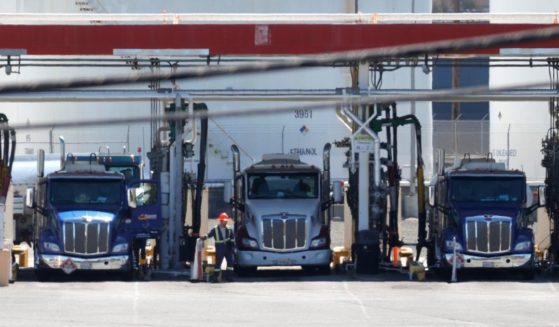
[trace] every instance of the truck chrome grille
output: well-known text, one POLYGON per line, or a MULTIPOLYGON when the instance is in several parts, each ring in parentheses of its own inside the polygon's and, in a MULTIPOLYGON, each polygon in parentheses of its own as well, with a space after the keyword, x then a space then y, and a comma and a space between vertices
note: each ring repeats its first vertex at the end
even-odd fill
POLYGON ((286 251, 297 250, 305 248, 306 242, 306 217, 301 215, 293 216, 295 215, 285 216, 275 215, 273 216, 264 216, 262 220, 262 239, 264 248, 278 251, 286 251))
POLYGON ((466 241, 467 251, 488 254, 505 252, 510 251, 511 245, 511 233, 512 223, 510 218, 506 217, 496 217, 494 216, 488 219, 477 217, 468 218, 466 221, 466 241))
POLYGON ((68 253, 86 255, 95 255, 108 253, 109 249, 109 242, 110 224, 106 222, 66 222, 63 224, 64 246, 64 251, 68 253))

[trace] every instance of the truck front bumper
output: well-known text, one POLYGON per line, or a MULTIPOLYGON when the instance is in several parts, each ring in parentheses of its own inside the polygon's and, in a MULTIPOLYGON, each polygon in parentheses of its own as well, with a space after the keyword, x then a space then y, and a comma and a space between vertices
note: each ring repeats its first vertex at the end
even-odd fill
POLYGON ((291 252, 285 253, 279 252, 257 251, 237 251, 237 265, 244 267, 269 266, 320 266, 329 265, 331 261, 331 249, 324 249, 322 250, 310 250, 298 252, 291 252))
POLYGON ((92 258, 86 258, 72 257, 61 255, 40 255, 39 259, 41 264, 52 269, 63 269, 66 273, 70 273, 76 270, 123 270, 128 266, 129 260, 129 255, 122 255, 92 258))
MULTIPOLYGON (((488 257, 484 257, 465 254, 458 254, 457 261, 460 268, 483 268, 487 269, 496 268, 529 268, 533 261, 533 257, 532 254, 515 254, 500 256, 488 257)), ((453 254, 448 252, 445 256, 446 265, 452 266, 453 262, 453 254)))

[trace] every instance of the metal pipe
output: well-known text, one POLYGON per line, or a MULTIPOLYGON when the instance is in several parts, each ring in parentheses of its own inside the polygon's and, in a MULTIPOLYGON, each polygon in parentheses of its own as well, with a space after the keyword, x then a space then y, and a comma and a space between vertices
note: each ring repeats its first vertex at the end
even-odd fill
POLYGON ((11 175, 14 159, 15 159, 16 143, 16 132, 14 129, 10 129, 11 144, 11 148, 10 155, 8 161, 8 175, 11 179, 11 175))
POLYGON ((279 24, 342 24, 409 23, 419 22, 424 23, 456 21, 504 23, 528 23, 549 24, 554 23, 557 19, 556 13, 541 13, 533 12, 525 13, 514 12, 510 13, 336 13, 321 14, 307 13, 284 13, 264 14, 260 13, 242 14, 199 13, 191 14, 184 13, 144 14, 106 14, 96 13, 92 14, 40 13, 0 13, 0 20, 5 24, 24 24, 28 25, 43 24, 50 24, 57 25, 70 23, 88 25, 92 22, 131 23, 192 24, 231 24, 238 23, 279 24))
POLYGON ((241 176, 240 169, 240 152, 238 146, 232 143, 231 148, 233 159, 233 202, 234 200, 233 207, 233 217, 234 221, 235 235, 240 224, 239 210, 237 206, 240 202, 240 192, 241 194, 240 183, 241 176))
POLYGON ((59 136, 60 148, 61 157, 60 158, 60 167, 62 170, 65 169, 65 141, 63 136, 59 136))
MULTIPOLYGON (((441 94, 437 91, 424 89, 406 90, 407 89, 375 90, 369 92, 362 90, 354 94, 339 94, 335 89, 323 90, 291 90, 279 89, 257 90, 217 90, 182 90, 198 101, 205 102, 211 101, 244 102, 276 101, 291 102, 300 102, 333 101, 344 102, 368 97, 373 98, 379 102, 407 101, 424 102, 468 102, 491 101, 547 101, 551 98, 559 96, 559 90, 523 89, 492 91, 487 90, 473 94, 441 94)), ((176 92, 163 93, 147 90, 122 90, 93 90, 38 92, 14 93, 0 93, 0 102, 92 102, 96 101, 105 102, 109 101, 116 102, 145 101, 149 100, 166 101, 175 100, 176 92)))
MULTIPOLYGON (((331 172, 330 163, 331 153, 330 155, 331 149, 331 143, 325 143, 323 150, 323 177, 321 189, 322 199, 322 203, 328 203, 330 196, 330 188, 331 172)), ((330 205, 328 205, 327 210, 327 215, 325 223, 326 225, 330 226, 331 214, 330 205)))
POLYGON ((507 131, 507 169, 510 169, 510 130, 511 126, 509 123, 507 131))
MULTIPOLYGON (((201 217, 202 195, 203 190, 206 166, 207 140, 208 142, 208 118, 201 118, 200 126, 201 130, 200 140, 199 161, 197 169, 196 191, 193 212, 193 232, 198 233, 200 229, 201 223, 201 217)), ((198 111, 206 111, 208 110, 205 104, 195 109, 198 111)))
MULTIPOLYGON (((184 143, 188 143, 195 144, 197 140, 197 132, 196 119, 192 119, 191 121, 192 129, 192 135, 191 139, 185 140, 184 143)), ((192 114, 194 111, 194 102, 193 98, 189 93, 186 97, 188 100, 188 112, 192 114)))

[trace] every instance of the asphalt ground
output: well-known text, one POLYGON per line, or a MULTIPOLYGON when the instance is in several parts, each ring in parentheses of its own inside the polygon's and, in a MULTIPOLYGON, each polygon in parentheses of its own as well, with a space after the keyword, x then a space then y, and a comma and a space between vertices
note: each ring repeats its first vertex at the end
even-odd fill
POLYGON ((342 274, 316 275, 296 269, 260 270, 252 277, 238 278, 232 283, 194 283, 184 280, 161 280, 124 282, 113 276, 83 274, 41 283, 29 276, 7 287, 0 288, 0 326, 238 326, 287 326, 292 325, 315 326, 371 326, 381 324, 387 326, 553 326, 559 324, 559 311, 554 308, 559 302, 559 276, 541 274, 533 281, 522 281, 515 275, 489 274, 471 274, 460 276, 459 283, 449 283, 430 274, 425 281, 409 280, 406 272, 390 271, 372 275, 342 274))
MULTIPOLYGON (((122 281, 117 274, 78 274, 69 276, 59 275, 47 282, 37 282, 31 270, 23 271, 16 283, 0 288, 0 326, 268 326, 287 326, 291 325, 314 326, 374 326, 554 326, 559 325, 559 310, 555 310, 555 305, 559 304, 559 274, 545 273, 538 275, 534 281, 523 281, 520 275, 497 272, 460 273, 458 283, 451 283, 430 272, 424 281, 412 280, 406 270, 390 269, 371 276, 344 271, 321 275, 292 268, 278 269, 260 269, 255 275, 244 278, 235 278, 235 282, 214 284, 189 281, 187 271, 174 271, 153 275, 151 281, 122 281)), ((415 241, 417 219, 403 220, 400 229, 405 241, 415 241)), ((338 233, 342 222, 335 222, 332 227, 333 233, 338 233)), ((335 240, 339 235, 334 234, 333 245, 344 239, 335 240)))

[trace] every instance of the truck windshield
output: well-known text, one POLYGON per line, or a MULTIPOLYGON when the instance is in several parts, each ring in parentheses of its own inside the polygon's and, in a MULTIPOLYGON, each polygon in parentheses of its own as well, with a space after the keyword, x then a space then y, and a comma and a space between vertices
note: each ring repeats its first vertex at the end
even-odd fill
POLYGON ((106 204, 113 205, 120 204, 122 196, 121 192, 122 188, 122 180, 101 180, 97 179, 87 180, 62 180, 51 180, 49 188, 49 200, 52 205, 90 204, 106 204))
POLYGON ((297 199, 318 198, 318 174, 314 173, 280 173, 278 174, 252 174, 248 175, 248 198, 253 199, 274 199, 278 198, 297 199))
POLYGON ((518 203, 523 202, 524 180, 520 178, 489 177, 485 176, 475 178, 471 177, 457 178, 452 179, 451 184, 451 200, 455 202, 513 202, 518 203))

